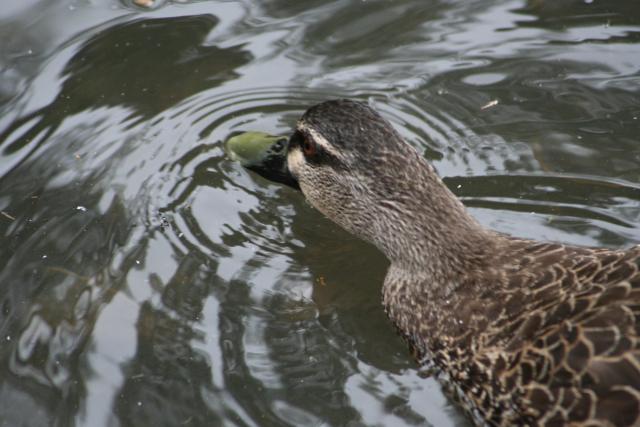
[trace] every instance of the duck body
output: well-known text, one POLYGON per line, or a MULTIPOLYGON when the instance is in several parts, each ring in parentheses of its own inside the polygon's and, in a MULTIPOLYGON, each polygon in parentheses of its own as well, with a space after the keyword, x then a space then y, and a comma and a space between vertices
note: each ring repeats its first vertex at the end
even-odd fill
MULTIPOLYGON (((302 191, 312 205, 346 230, 377 246, 391 262, 382 289, 382 301, 388 316, 409 345, 418 364, 437 377, 445 389, 478 425, 504 426, 523 425, 558 426, 571 425, 640 426, 640 246, 621 251, 578 247, 514 238, 487 229, 480 225, 442 182, 431 165, 396 133, 392 126, 368 105, 348 100, 334 100, 311 107, 299 121, 275 173, 276 179, 302 191)), ((252 163, 244 165, 270 179, 270 167, 252 163)))
POLYGON ((383 288, 383 300, 388 315, 409 344, 418 363, 433 372, 448 392, 471 416, 477 425, 540 425, 553 426, 576 425, 638 425, 640 395, 639 332, 640 298, 639 247, 624 251, 596 250, 507 238, 502 238, 496 252, 487 260, 491 265, 482 270, 447 279, 447 283, 415 285, 412 279, 394 278, 392 268, 383 288), (426 288, 447 290, 440 292, 419 292, 426 288))

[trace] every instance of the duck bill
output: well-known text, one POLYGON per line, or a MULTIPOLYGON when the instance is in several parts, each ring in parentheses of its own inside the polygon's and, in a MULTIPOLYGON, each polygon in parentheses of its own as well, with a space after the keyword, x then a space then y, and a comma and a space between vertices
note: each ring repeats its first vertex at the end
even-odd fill
POLYGON ((288 137, 282 136, 276 136, 261 132, 245 132, 229 139, 226 145, 227 151, 231 159, 238 162, 244 167, 271 181, 284 184, 298 190, 300 189, 297 181, 290 172, 287 165, 288 143, 288 137))

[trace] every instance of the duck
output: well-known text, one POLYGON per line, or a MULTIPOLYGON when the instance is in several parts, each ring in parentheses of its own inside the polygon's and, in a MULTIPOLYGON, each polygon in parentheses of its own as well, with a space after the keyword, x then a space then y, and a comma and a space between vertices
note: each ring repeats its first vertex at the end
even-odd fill
POLYGON ((348 232, 376 246, 391 262, 382 285, 382 306, 406 343, 421 370, 433 374, 453 401, 457 403, 476 425, 501 426, 635 426, 640 425, 640 245, 620 250, 583 247, 520 238, 499 233, 481 225, 442 181, 431 164, 401 137, 392 125, 368 104, 348 99, 328 100, 306 110, 288 138, 275 138, 249 155, 244 140, 229 149, 234 152, 244 145, 243 165, 261 175, 300 190, 311 205, 348 232))

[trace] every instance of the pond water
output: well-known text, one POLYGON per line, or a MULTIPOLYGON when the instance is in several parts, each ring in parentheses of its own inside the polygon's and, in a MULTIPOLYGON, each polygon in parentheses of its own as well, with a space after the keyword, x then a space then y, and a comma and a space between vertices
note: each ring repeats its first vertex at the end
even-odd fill
POLYGON ((422 379, 380 306, 380 288, 388 262, 374 248, 351 237, 306 204, 300 194, 245 171, 225 155, 223 143, 232 133, 254 129, 285 135, 305 108, 326 98, 349 97, 370 102, 390 119, 407 141, 424 153, 483 224, 509 234, 581 245, 619 247, 640 242, 640 2, 624 0, 404 1, 149 1, 146 8, 124 0, 5 0, 0 11, 0 410, 0 425, 15 426, 200 426, 263 426, 458 425, 465 420, 432 379, 422 379))

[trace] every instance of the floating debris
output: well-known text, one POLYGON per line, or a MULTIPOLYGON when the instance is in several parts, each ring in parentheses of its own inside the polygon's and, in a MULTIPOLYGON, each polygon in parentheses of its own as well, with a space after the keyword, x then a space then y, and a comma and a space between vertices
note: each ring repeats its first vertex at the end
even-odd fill
POLYGON ((0 214, 5 217, 13 221, 16 219, 16 218, 4 211, 0 211, 0 214))
POLYGON ((84 212, 88 211, 87 210, 87 208, 83 206, 80 206, 80 205, 76 207, 76 210, 84 212))
POLYGON ((498 105, 498 100, 492 100, 480 108, 482 110, 484 110, 492 107, 498 105))
POLYGON ((133 0, 133 3, 138 6, 148 8, 150 8, 154 6, 154 0, 133 0))

